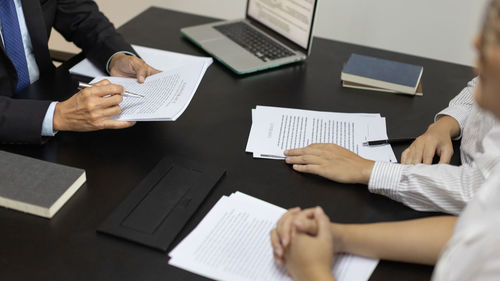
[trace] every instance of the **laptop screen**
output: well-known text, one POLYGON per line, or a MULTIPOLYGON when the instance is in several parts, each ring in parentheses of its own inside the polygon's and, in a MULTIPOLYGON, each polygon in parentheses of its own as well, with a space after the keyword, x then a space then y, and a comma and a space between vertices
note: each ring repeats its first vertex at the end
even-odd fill
POLYGON ((309 46, 309 41, 312 29, 315 8, 317 0, 249 0, 247 10, 247 15, 282 35, 307 50, 309 46))

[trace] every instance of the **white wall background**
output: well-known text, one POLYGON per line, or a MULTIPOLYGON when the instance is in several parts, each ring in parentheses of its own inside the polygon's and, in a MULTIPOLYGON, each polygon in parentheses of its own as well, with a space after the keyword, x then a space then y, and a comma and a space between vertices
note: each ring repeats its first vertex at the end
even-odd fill
MULTIPOLYGON (((319 0, 315 24, 315 35, 326 38, 410 54, 467 65, 474 65, 475 54, 472 45, 472 40, 479 29, 485 7, 488 0, 330 0, 319 0)), ((231 19, 243 17, 246 4, 246 0, 96 0, 101 9, 117 27, 121 25, 150 6, 155 6, 202 15, 226 19, 231 19)), ((49 44, 51 48, 77 52, 77 48, 67 42, 58 34, 53 33, 49 44)))

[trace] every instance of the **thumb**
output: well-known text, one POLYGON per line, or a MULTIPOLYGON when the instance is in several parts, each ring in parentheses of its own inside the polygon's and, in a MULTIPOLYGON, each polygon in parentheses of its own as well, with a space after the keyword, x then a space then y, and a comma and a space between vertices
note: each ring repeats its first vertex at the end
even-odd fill
POLYGON ((136 77, 138 82, 140 83, 144 83, 148 73, 148 68, 143 65, 139 65, 136 70, 136 77))
POLYGON ((318 234, 317 235, 318 237, 322 237, 329 236, 330 234, 330 221, 329 217, 325 214, 322 208, 318 206, 315 210, 315 218, 317 225, 318 234))

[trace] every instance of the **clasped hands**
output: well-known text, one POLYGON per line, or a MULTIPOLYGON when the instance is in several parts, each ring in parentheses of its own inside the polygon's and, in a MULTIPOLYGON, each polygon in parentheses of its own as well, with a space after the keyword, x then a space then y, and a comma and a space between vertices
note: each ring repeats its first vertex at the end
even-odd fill
MULTIPOLYGON (((135 122, 111 120, 109 118, 120 113, 121 109, 119 105, 123 99, 124 88, 119 85, 111 84, 107 79, 94 84, 94 87, 84 89, 77 93, 67 100, 62 102, 57 103, 54 113, 53 124, 54 131, 91 131, 105 129, 119 129, 133 126, 135 122)), ((143 83, 146 77, 161 72, 151 67, 141 59, 137 57, 119 53, 114 56, 109 64, 109 68, 111 76, 129 77, 136 77, 139 83, 143 83)))
POLYGON ((278 222, 276 228, 271 231, 271 242, 273 250, 273 255, 277 263, 285 266, 288 274, 292 276, 294 280, 299 281, 306 280, 310 281, 317 280, 335 280, 331 274, 331 268, 334 254, 342 251, 341 247, 342 242, 337 234, 335 224, 331 224, 329 218, 320 207, 310 209, 302 210, 298 208, 291 209, 285 214, 281 218, 278 222))

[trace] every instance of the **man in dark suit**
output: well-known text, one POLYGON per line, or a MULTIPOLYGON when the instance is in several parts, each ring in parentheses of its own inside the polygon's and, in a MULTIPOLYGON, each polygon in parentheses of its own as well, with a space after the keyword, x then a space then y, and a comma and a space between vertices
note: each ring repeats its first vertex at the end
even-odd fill
POLYGON ((49 56, 48 41, 52 26, 66 38, 79 46, 91 61, 114 76, 136 77, 142 83, 147 76, 158 72, 136 56, 134 51, 103 14, 99 12, 97 5, 92 0, 0 0, 1 41, 0 56, 0 142, 40 143, 43 136, 52 136, 58 131, 88 131, 104 129, 117 129, 132 126, 133 122, 110 120, 109 117, 119 113, 123 90, 121 86, 102 81, 95 87, 84 89, 65 101, 61 102, 16 99, 16 93, 22 90, 41 77, 52 75, 55 69, 49 56))

